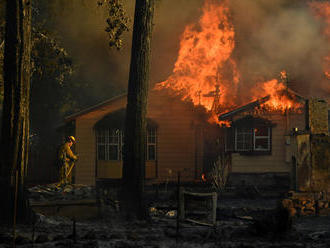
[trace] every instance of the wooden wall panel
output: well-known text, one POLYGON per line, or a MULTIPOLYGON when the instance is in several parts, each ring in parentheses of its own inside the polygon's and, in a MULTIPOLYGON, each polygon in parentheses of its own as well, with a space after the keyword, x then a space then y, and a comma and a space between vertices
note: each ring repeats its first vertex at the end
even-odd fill
MULTIPOLYGON (((272 128, 272 151, 271 155, 255 156, 251 156, 241 155, 237 153, 232 154, 232 168, 233 172, 246 173, 253 173, 276 172, 291 172, 291 164, 286 162, 286 152, 285 135, 289 135, 294 127, 298 127, 300 131, 304 129, 305 122, 305 118, 303 113, 299 114, 295 113, 288 116, 284 114, 278 113, 280 114, 269 114, 264 117, 272 121, 276 126, 272 128)), ((240 118, 244 116, 244 114, 240 116, 240 118)))
MULTIPOLYGON (((196 150, 195 143, 195 128, 198 123, 195 119, 195 113, 192 104, 183 104, 181 100, 170 98, 167 96, 161 96, 154 92, 149 96, 147 117, 152 119, 158 124, 157 137, 157 157, 158 181, 164 181, 170 178, 176 181, 177 172, 182 170, 182 177, 190 180, 194 179, 196 165, 202 168, 202 158, 197 163, 195 160, 195 154, 196 150)), ((76 136, 78 141, 76 145, 76 151, 80 156, 75 173, 76 183, 89 184, 95 184, 95 173, 96 153, 95 134, 93 128, 96 122, 108 114, 121 108, 126 107, 126 98, 121 98, 112 103, 80 116, 76 120, 76 136)), ((98 178, 117 178, 121 176, 118 173, 119 167, 121 168, 123 162, 109 161, 98 161, 98 178)), ((156 164, 148 160, 146 168, 147 178, 152 178, 156 173, 156 164)))

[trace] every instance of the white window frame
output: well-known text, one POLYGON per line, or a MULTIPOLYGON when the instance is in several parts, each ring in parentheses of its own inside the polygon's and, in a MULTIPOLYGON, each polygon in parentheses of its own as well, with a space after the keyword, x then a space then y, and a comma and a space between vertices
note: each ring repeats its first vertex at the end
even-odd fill
POLYGON ((102 145, 104 150, 104 161, 105 160, 107 159, 108 147, 107 148, 108 138, 107 140, 108 134, 108 130, 101 129, 103 130, 97 130, 97 136, 96 140, 97 144, 97 159, 99 160, 103 160, 103 159, 99 159, 99 146, 102 145), (105 142, 99 142, 99 139, 101 139, 105 142))
MULTIPOLYGON (((243 129, 241 128, 235 127, 235 141, 234 145, 235 147, 235 151, 241 152, 252 151, 270 151, 271 149, 271 127, 267 127, 267 136, 256 136, 255 129, 255 128, 259 128, 257 127, 253 128, 249 128, 248 131, 242 132, 238 132, 239 129, 243 129), (244 135, 248 134, 252 136, 252 141, 253 143, 250 149, 246 148, 238 148, 238 133, 242 134, 243 136, 243 143, 246 142, 245 138, 246 136, 244 135), (256 140, 259 139, 266 139, 267 137, 267 145, 268 145, 267 149, 261 148, 257 148, 256 145, 256 140)), ((262 128, 262 127, 258 127, 260 128, 262 128)))
POLYGON ((265 136, 256 136, 255 127, 253 130, 253 149, 256 151, 270 151, 270 127, 267 127, 267 134, 269 135, 265 136), (268 148, 266 149, 260 148, 256 148, 256 140, 259 139, 266 139, 267 137, 267 142, 268 148))
MULTIPOLYGON (((105 161, 122 161, 123 159, 124 134, 123 130, 117 129, 101 129, 96 131, 96 135, 97 159, 100 160, 99 157, 99 145, 103 145, 105 150, 105 161), (110 146, 117 146, 117 159, 110 159, 110 155, 109 150, 110 146), (113 132, 118 132, 117 136, 118 138, 118 142, 117 143, 111 142, 111 137, 116 137, 113 132), (99 142, 99 140, 102 136, 104 142, 99 142)), ((148 128, 147 130, 146 155, 146 160, 149 161, 155 161, 157 158, 157 128, 148 128), (148 147, 150 146, 154 146, 155 148, 155 158, 151 160, 149 158, 149 151, 148 147), (154 137, 154 142, 149 142, 149 137, 154 137)))
POLYGON ((96 144, 97 150, 97 158, 98 160, 102 160, 104 159, 99 159, 99 145, 104 145, 105 149, 105 161, 117 161, 122 159, 121 151, 122 149, 122 143, 123 145, 122 138, 123 134, 122 130, 118 129, 100 129, 99 131, 98 129, 96 133, 97 137, 96 139, 97 145, 96 144), (116 146, 117 148, 117 159, 110 159, 110 157, 109 150, 110 146, 116 146), (111 137, 116 137, 116 132, 117 134, 117 142, 111 142, 111 137), (105 143, 101 142, 99 142, 99 138, 100 136, 104 138, 105 143))
POLYGON ((122 131, 118 129, 108 129, 108 148, 107 146, 108 155, 106 159, 107 160, 112 161, 116 161, 120 160, 120 151, 122 131), (109 150, 110 146, 116 146, 117 148, 117 158, 115 159, 110 159, 110 155, 109 150), (116 138, 117 140, 117 142, 111 142, 111 138, 116 138))
POLYGON ((153 161, 157 160, 157 128, 147 128, 147 134, 146 151, 146 160, 149 161, 153 161), (150 159, 149 152, 149 146, 154 146, 155 151, 155 155, 154 159, 150 159), (149 142, 149 137, 154 137, 154 142, 149 142))
MULTIPOLYGON (((252 150, 250 149, 254 147, 252 145, 251 147, 249 150, 248 148, 238 149, 237 145, 238 141, 237 143, 238 139, 238 129, 236 126, 235 131, 235 150, 238 151, 250 151, 252 150)), ((243 142, 245 142, 245 135, 248 134, 251 136, 252 136, 252 132, 251 134, 252 130, 250 129, 247 130, 249 131, 241 132, 239 133, 243 134, 243 142)))

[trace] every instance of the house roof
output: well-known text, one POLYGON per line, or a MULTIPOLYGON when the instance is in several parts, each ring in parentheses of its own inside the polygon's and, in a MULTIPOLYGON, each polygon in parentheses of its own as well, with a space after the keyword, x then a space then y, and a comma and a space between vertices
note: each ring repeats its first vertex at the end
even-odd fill
MULTIPOLYGON (((81 116, 89 113, 104 107, 106 107, 110 105, 116 101, 127 97, 127 93, 125 93, 111 98, 107 100, 92 106, 84 109, 72 114, 65 117, 63 121, 68 122, 76 119, 81 116)), ((168 91, 162 91, 162 94, 167 96, 168 97, 173 97, 173 95, 169 94, 168 91)), ((151 89, 149 92, 149 94, 150 96, 152 92, 158 92, 157 94, 161 93, 160 92, 159 90, 155 90, 151 89)))
POLYGON ((237 108, 233 110, 223 114, 219 116, 219 120, 223 120, 227 119, 227 118, 232 116, 246 111, 260 105, 261 104, 268 101, 270 98, 270 96, 269 95, 262 98, 237 108))
MULTIPOLYGON (((233 110, 226 113, 220 115, 218 118, 220 121, 225 120, 235 115, 246 111, 254 108, 258 106, 263 103, 267 102, 270 98, 270 95, 268 95, 264 97, 256 100, 245 105, 239 107, 233 110)), ((284 90, 292 96, 293 96, 299 101, 304 101, 307 99, 296 92, 288 88, 284 90)))
POLYGON ((77 112, 65 117, 65 121, 70 121, 75 119, 80 116, 88 113, 93 111, 97 109, 108 105, 115 101, 125 97, 127 96, 126 92, 125 94, 119 95, 102 102, 77 112))

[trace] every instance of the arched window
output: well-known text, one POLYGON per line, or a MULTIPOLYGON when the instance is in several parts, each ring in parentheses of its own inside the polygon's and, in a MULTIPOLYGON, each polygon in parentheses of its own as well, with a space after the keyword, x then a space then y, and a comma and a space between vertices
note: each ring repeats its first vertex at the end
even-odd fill
MULTIPOLYGON (((123 159, 124 134, 125 118, 125 109, 121 109, 106 116, 95 124, 94 128, 96 132, 96 138, 97 160, 115 160, 119 161, 123 159)), ((146 147, 146 160, 151 161, 156 160, 157 148, 157 124, 151 119, 147 117, 147 124, 146 147)))
POLYGON ((110 128, 108 129, 99 129, 96 131, 97 149, 97 159, 100 160, 122 160, 123 135, 123 134, 122 130, 118 129, 110 128))
POLYGON ((148 125, 147 130, 147 140, 146 159, 150 161, 156 160, 157 141, 157 128, 155 127, 149 127, 148 125))

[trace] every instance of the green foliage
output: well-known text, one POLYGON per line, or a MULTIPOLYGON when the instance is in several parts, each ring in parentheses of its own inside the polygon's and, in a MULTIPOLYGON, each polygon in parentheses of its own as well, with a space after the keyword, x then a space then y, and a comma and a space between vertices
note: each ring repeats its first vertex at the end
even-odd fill
POLYGON ((73 73, 73 69, 72 62, 64 48, 57 44, 56 40, 38 31, 35 31, 34 34, 32 54, 33 66, 32 68, 34 73, 34 77, 37 78, 42 79, 46 77, 53 77, 61 87, 63 85, 66 77, 71 75, 73 73))
POLYGON ((125 32, 129 31, 128 24, 129 26, 130 21, 125 10, 123 5, 122 0, 83 0, 77 1, 57 0, 47 1, 35 0, 35 4, 40 11, 38 21, 40 22, 41 20, 47 22, 47 26, 52 26, 56 17, 63 15, 70 15, 75 7, 81 7, 86 8, 90 11, 92 11, 96 8, 106 12, 106 20, 105 18, 106 26, 105 31, 108 35, 108 40, 109 46, 119 49, 122 47, 123 43, 122 37, 125 32))
POLYGON ((31 113, 35 120, 39 114, 39 116, 46 112, 51 112, 53 117, 57 117, 61 114, 59 111, 66 100, 71 99, 72 97, 70 90, 69 80, 74 71, 72 62, 65 49, 58 45, 54 39, 38 31, 34 31, 33 36, 33 47, 31 56, 32 60, 32 66, 33 72, 31 90, 31 113))
MULTIPOLYGON (((123 43, 121 37, 124 32, 128 30, 129 19, 126 15, 121 0, 116 1, 110 0, 99 1, 97 0, 92 1, 88 0, 79 2, 60 0, 45 1, 41 0, 34 0, 32 14, 32 50, 31 55, 32 69, 30 110, 31 114, 31 131, 35 134, 46 137, 50 135, 50 130, 55 137, 54 127, 62 121, 64 116, 96 102, 101 100, 96 98, 95 84, 87 82, 82 82, 79 76, 75 73, 79 68, 78 64, 74 64, 67 52, 59 42, 61 39, 61 33, 56 34, 56 19, 80 5, 91 10, 99 8, 106 13, 106 29, 109 39, 108 41, 110 46, 120 49, 123 43)), ((0 105, 2 104, 3 94, 3 79, 2 74, 3 59, 5 16, 4 9, 5 0, 0 0, 0 105)))
POLYGON ((122 48, 122 40, 121 38, 124 32, 129 30, 128 25, 130 21, 128 17, 127 18, 126 13, 123 7, 121 0, 106 0, 102 1, 98 0, 98 5, 102 5, 105 4, 109 15, 106 21, 107 22, 107 26, 105 30, 108 34, 109 44, 110 47, 114 47, 118 49, 122 48))

